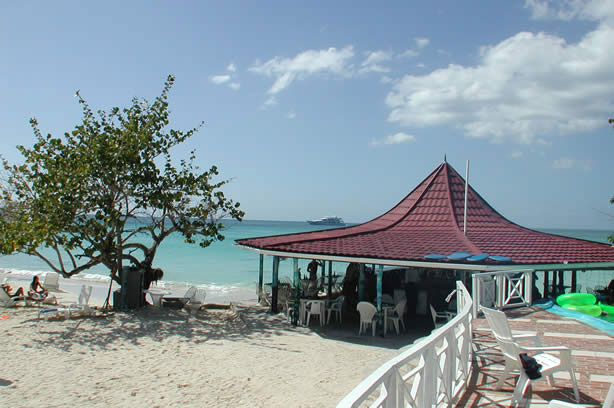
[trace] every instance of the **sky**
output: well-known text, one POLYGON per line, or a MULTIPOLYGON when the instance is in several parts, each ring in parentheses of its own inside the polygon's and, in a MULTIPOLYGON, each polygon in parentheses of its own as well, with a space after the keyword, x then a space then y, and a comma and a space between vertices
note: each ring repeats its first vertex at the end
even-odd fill
POLYGON ((569 228, 614 230, 614 207, 608 203, 614 192, 611 163, 614 150, 614 131, 607 121, 614 116, 614 0, 385 1, 284 1, 225 1, 3 2, 0 14, 0 154, 14 164, 21 160, 15 145, 31 146, 35 140, 28 119, 37 117, 42 132, 58 136, 73 129, 82 117, 76 91, 96 110, 129 105, 133 96, 152 100, 159 95, 167 75, 174 74, 177 80, 170 97, 171 127, 186 130, 204 121, 204 128, 172 153, 176 159, 187 158, 193 148, 202 169, 217 165, 223 178, 232 180, 223 190, 243 207, 247 219, 301 221, 335 214, 350 222, 365 222, 392 208, 445 159, 464 177, 466 162, 470 161, 469 184, 498 211, 512 221, 531 228, 569 228))

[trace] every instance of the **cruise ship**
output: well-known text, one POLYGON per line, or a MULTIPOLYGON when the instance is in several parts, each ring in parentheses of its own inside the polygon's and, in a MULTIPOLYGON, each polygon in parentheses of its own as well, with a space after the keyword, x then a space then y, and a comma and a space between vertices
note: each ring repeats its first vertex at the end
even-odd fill
POLYGON ((331 217, 325 217, 318 219, 312 220, 310 220, 306 221, 310 224, 315 225, 345 225, 345 224, 342 218, 334 216, 329 216, 331 217))

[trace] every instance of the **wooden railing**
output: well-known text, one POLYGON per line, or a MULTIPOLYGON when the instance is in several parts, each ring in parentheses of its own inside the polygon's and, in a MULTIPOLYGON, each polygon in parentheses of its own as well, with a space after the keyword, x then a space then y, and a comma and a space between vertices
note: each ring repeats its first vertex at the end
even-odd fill
POLYGON ((429 336, 417 341, 412 347, 382 365, 341 400, 337 406, 342 408, 367 406, 375 408, 410 407, 420 408, 427 407, 454 406, 454 402, 463 392, 471 373, 471 340, 472 300, 470 294, 461 282, 457 280, 457 309, 459 313, 444 326, 433 331, 429 336))
POLYGON ((532 305, 533 277, 534 270, 523 269, 521 270, 514 270, 483 273, 476 273, 472 275, 473 318, 477 317, 480 306, 493 307, 500 309, 532 305))

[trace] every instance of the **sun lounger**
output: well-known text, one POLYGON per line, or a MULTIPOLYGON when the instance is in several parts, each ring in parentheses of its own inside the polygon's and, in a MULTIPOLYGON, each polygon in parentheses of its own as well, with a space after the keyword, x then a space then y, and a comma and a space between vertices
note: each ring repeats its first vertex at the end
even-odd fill
POLYGON ((26 300, 26 296, 14 296, 12 297, 8 295, 4 289, 0 289, 0 305, 6 307, 12 307, 16 306, 18 301, 23 301, 25 304, 26 300))

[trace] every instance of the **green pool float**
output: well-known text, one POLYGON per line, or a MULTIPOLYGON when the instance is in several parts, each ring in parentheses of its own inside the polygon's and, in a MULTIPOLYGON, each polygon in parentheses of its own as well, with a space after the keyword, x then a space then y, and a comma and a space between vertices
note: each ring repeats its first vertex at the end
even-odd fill
POLYGON ((596 301, 596 297, 592 294, 586 293, 569 293, 560 295, 556 298, 556 302, 559 306, 564 307, 567 305, 595 305, 596 301))

